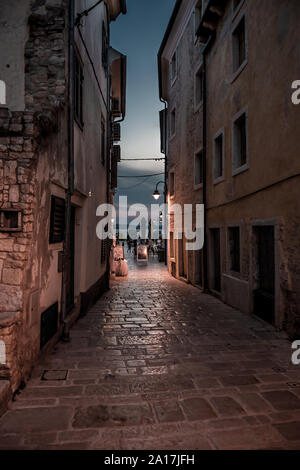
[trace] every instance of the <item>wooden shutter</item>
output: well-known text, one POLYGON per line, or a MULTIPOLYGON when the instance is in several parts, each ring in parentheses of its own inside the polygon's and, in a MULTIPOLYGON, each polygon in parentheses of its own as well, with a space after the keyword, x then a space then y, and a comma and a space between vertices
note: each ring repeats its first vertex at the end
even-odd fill
POLYGON ((65 229, 65 201, 60 198, 52 196, 51 201, 51 207, 50 230, 50 244, 60 243, 64 241, 65 229))

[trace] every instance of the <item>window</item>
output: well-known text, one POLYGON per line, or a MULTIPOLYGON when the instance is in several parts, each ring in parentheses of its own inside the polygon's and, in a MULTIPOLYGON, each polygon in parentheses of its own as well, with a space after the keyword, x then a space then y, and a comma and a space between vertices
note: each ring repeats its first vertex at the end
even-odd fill
POLYGON ((51 201, 51 206, 50 229, 50 236, 49 243, 51 244, 60 243, 64 241, 65 229, 65 200, 57 197, 52 196, 51 201))
POLYGON ((6 85, 4 81, 0 80, 0 105, 6 105, 6 85))
POLYGON ((239 273, 240 271, 240 228, 238 227, 232 227, 228 229, 229 255, 230 271, 233 271, 239 273))
POLYGON ((242 66, 246 63, 246 26, 245 15, 240 21, 238 25, 233 32, 232 37, 232 43, 233 65, 233 74, 240 70, 242 66))
POLYGON ((203 100, 203 69, 201 66, 200 68, 196 74, 195 81, 195 104, 196 110, 202 102, 203 100))
POLYGON ((199 28, 203 12, 202 3, 203 3, 202 0, 199 0, 196 5, 194 14, 195 26, 195 35, 197 35, 198 28, 199 28))
POLYGON ((175 194, 175 174, 174 172, 170 172, 169 177, 169 191, 170 197, 173 197, 175 194))
POLYGON ((105 125, 103 120, 101 123, 101 160, 104 167, 105 165, 105 154, 106 144, 105 139, 106 141, 105 129, 105 125))
POLYGON ((194 181, 195 187, 198 187, 202 185, 203 183, 203 152, 201 151, 195 155, 194 177, 194 181))
POLYGON ((174 52, 170 65, 170 75, 171 83, 173 84, 175 82, 177 75, 177 51, 174 52))
POLYGON ((22 215, 20 211, 12 209, 3 209, 1 210, 0 211, 0 232, 14 232, 21 231, 22 229, 22 215))
POLYGON ((173 137, 175 135, 176 131, 176 109, 174 108, 171 113, 170 118, 170 137, 173 137))
POLYGON ((234 120, 233 127, 233 169, 240 171, 248 168, 248 161, 247 138, 247 113, 243 112, 234 120))
POLYGON ((223 131, 215 138, 214 145, 214 181, 217 182, 222 178, 223 178, 224 168, 224 135, 223 131))
POLYGON ((76 52, 75 54, 75 77, 74 92, 75 100, 74 98, 75 103, 75 107, 74 111, 75 115, 75 119, 76 121, 79 125, 81 128, 83 125, 83 84, 84 80, 83 67, 81 62, 76 52))
POLYGON ((108 249, 108 239, 101 241, 101 264, 105 264, 107 259, 108 249))
POLYGON ((105 71, 107 71, 108 59, 108 37, 106 27, 104 22, 103 21, 102 30, 102 64, 105 71))

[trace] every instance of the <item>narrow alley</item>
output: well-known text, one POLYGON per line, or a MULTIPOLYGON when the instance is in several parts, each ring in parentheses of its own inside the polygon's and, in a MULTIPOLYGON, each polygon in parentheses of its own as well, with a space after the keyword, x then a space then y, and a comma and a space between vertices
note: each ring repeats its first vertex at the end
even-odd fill
POLYGON ((73 327, 70 343, 59 343, 53 352, 40 362, 26 388, 19 393, 9 411, 0 419, 0 449, 108 449, 112 450, 159 449, 291 449, 300 447, 300 369, 290 365, 291 347, 284 333, 277 333, 272 327, 253 317, 249 317, 223 304, 213 297, 202 294, 198 289, 171 277, 163 265, 151 260, 148 267, 139 266, 130 258, 130 271, 127 279, 113 281, 111 290, 73 327))

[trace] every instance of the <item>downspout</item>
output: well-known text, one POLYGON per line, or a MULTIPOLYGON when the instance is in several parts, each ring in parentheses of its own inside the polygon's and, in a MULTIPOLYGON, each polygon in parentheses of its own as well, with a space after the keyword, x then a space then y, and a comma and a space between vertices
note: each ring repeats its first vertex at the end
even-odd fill
POLYGON ((69 5, 69 54, 68 99, 68 188, 66 196, 65 221, 66 219, 65 228, 64 253, 64 257, 62 278, 61 321, 63 325, 62 339, 67 341, 69 338, 69 333, 66 319, 67 315, 67 288, 68 272, 70 264, 70 249, 71 222, 72 210, 71 199, 74 192, 74 98, 74 36, 75 14, 75 0, 70 0, 69 5))
POLYGON ((203 175, 203 194, 204 216, 204 237, 203 260, 203 286, 204 292, 208 292, 209 288, 208 281, 208 240, 206 227, 207 227, 207 163, 207 59, 207 55, 212 44, 214 40, 214 35, 211 35, 207 43, 202 52, 203 62, 202 70, 203 76, 203 169, 202 167, 203 175))
MULTIPOLYGON (((106 143, 106 179, 107 189, 106 193, 107 203, 110 204, 111 174, 111 110, 110 89, 111 85, 110 68, 108 52, 107 50, 106 78, 107 76, 107 89, 106 98, 107 104, 106 108, 107 112, 106 127, 107 136, 106 143)), ((106 289, 109 290, 110 286, 110 253, 107 251, 106 272, 105 277, 105 281, 106 289)), ((108 33, 108 48, 110 44, 110 33, 109 12, 107 3, 105 2, 106 15, 107 19, 108 33)))
MULTIPOLYGON (((167 139, 167 102, 161 97, 160 96, 160 101, 164 104, 165 108, 165 112, 164 133, 164 138, 165 158, 165 180, 164 197, 164 201, 165 205, 169 202, 167 197, 168 193, 168 160, 167 139)), ((165 265, 168 266, 168 238, 165 238, 164 244, 165 246, 165 265)))

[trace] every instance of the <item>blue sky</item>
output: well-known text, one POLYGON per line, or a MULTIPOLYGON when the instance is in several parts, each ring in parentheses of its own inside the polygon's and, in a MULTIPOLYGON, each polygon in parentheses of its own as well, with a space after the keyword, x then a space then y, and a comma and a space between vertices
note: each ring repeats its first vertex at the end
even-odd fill
MULTIPOLYGON (((159 100, 157 62, 157 54, 174 7, 176 0, 127 0, 128 14, 121 16, 111 26, 111 45, 127 56, 127 113, 126 120, 122 125, 122 158, 141 158, 164 157, 160 152, 159 117, 159 112, 164 106, 159 100)), ((152 194, 155 188, 156 183, 161 180, 164 176, 151 178, 143 184, 141 179, 119 179, 118 195, 128 195, 129 203, 141 203, 148 204, 153 202, 152 194), (125 190, 138 184, 136 188, 125 190)), ((164 172, 164 163, 142 162, 124 162, 119 165, 119 175, 141 175, 164 172)))

